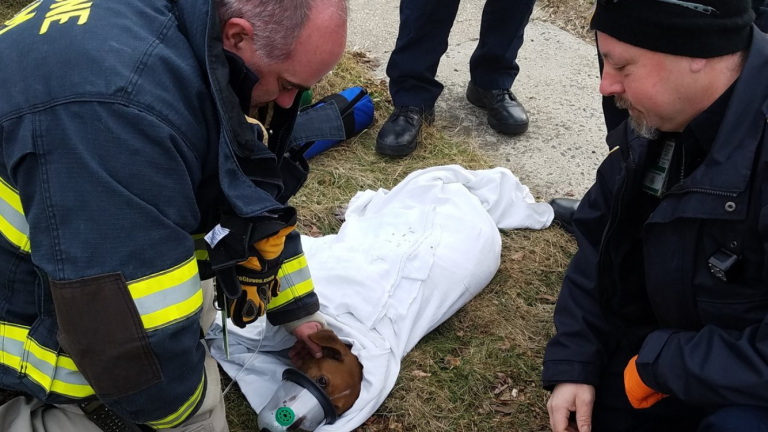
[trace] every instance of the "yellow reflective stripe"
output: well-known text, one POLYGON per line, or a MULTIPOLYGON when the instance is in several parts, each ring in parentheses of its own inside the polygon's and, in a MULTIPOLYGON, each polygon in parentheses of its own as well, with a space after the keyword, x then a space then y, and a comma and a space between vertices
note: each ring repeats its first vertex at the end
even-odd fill
POLYGON ((304 253, 284 262, 278 274, 281 290, 278 296, 272 298, 268 306, 268 310, 274 310, 288 303, 294 299, 304 296, 312 292, 314 287, 308 265, 304 253))
POLYGON ((303 253, 286 261, 282 265, 280 270, 278 274, 280 276, 287 274, 292 273, 308 266, 306 259, 303 253))
POLYGON ((4 180, 5 179, 0 178, 0 197, 10 205, 16 210, 23 215, 24 213, 18 193, 19 192, 4 180))
POLYGON ((73 398, 85 398, 95 394, 94 390, 88 385, 71 384, 59 380, 53 379, 46 374, 38 370, 35 366, 30 363, 25 363, 25 369, 24 371, 30 379, 45 389, 48 394, 52 392, 73 398))
POLYGON ((59 356, 57 365, 61 366, 72 371, 76 371, 78 370, 71 358, 64 356, 59 356))
POLYGON ((128 283, 129 290, 133 299, 138 299, 156 293, 169 287, 178 285, 183 282, 188 280, 197 273, 197 264, 195 258, 192 258, 173 268, 157 274, 148 276, 128 283))
POLYGON ((14 325, 4 323, 0 323, 0 364, 13 368, 17 371, 21 371, 22 365, 21 357, 28 329, 21 328, 14 325))
POLYGON ((39 359, 51 365, 56 365, 58 356, 52 351, 44 348, 31 338, 27 338, 26 346, 25 349, 35 355, 39 359))
POLYGON ((195 257, 191 257, 183 263, 165 271, 127 283, 128 287, 146 330, 154 330, 180 321, 195 313, 202 308, 202 286, 195 257))
POLYGON ((295 285, 284 291, 281 291, 277 297, 274 297, 268 306, 268 310, 274 310, 284 305, 294 299, 301 297, 310 293, 313 291, 313 283, 311 279, 302 283, 295 285))
POLYGON ((72 398, 83 398, 96 394, 76 367, 71 359, 41 345, 29 336, 29 328, 9 323, 0 323, 0 363, 13 368, 44 389, 45 393, 56 393, 72 398))
POLYGON ((30 245, 28 237, 29 228, 23 210, 18 192, 4 180, 0 177, 0 233, 11 243, 26 252, 30 252, 30 245))
POLYGON ((21 371, 21 358, 18 356, 3 352, 0 359, 0 363, 16 370, 17 371, 21 371))
POLYGON ((3 217, 0 214, 0 231, 7 240, 22 250, 26 252, 30 252, 31 250, 30 244, 27 236, 20 232, 3 217))
POLYGON ((13 324, 7 323, 0 323, 0 335, 4 338, 10 338, 20 342, 25 343, 28 334, 29 328, 21 327, 13 324))
POLYGON ((174 413, 158 421, 146 423, 151 427, 159 429, 163 429, 175 427, 184 421, 198 404, 202 396, 205 383, 205 374, 203 374, 203 378, 195 391, 188 401, 174 413))
POLYGON ((184 301, 152 313, 140 316, 146 330, 152 330, 178 322, 192 315, 202 308, 203 298, 202 285, 192 297, 184 301))

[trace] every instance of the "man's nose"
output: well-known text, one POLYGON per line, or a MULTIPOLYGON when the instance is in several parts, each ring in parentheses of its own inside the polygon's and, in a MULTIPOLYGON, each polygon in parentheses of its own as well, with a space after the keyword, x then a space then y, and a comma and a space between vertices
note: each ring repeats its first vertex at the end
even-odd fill
POLYGON ((297 89, 292 89, 287 91, 281 92, 275 101, 279 106, 286 109, 291 107, 298 91, 297 89))
POLYGON ((606 65, 603 71, 600 87, 600 93, 604 96, 612 96, 619 95, 624 93, 624 88, 619 76, 619 73, 614 70, 609 66, 606 65))

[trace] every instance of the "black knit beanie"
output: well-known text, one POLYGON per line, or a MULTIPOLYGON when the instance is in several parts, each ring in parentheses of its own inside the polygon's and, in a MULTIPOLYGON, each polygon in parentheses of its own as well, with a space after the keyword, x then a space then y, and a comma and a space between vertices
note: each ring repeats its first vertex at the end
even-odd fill
POLYGON ((710 58, 731 54, 748 48, 751 40, 752 23, 754 19, 751 0, 597 0, 590 28, 604 33, 625 43, 653 51, 682 56, 700 58, 710 58))

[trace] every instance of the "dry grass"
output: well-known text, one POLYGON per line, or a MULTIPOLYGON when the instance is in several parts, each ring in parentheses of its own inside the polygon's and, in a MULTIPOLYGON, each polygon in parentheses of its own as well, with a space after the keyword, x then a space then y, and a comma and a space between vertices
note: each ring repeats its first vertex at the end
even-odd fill
POLYGON ((15 13, 21 9, 31 1, 29 0, 0 0, 0 22, 4 22, 6 20, 11 18, 15 13))
POLYGON ((589 30, 589 19, 591 15, 591 11, 595 0, 538 0, 537 5, 541 10, 541 16, 543 20, 551 23, 591 43, 594 43, 594 36, 589 30))

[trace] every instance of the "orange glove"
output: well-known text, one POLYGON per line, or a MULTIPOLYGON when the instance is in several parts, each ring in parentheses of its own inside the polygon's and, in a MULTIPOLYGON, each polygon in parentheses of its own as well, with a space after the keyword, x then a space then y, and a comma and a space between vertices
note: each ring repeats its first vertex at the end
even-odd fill
POLYGON ((655 404, 662 399, 669 396, 655 391, 644 384, 637 371, 636 362, 638 356, 636 354, 629 362, 624 372, 625 391, 632 406, 637 409, 641 409, 648 408, 655 404))
POLYGON ((265 314, 271 299, 279 294, 279 280, 277 276, 282 263, 282 254, 286 236, 296 227, 292 225, 281 230, 275 235, 257 242, 254 246, 256 250, 256 255, 251 257, 246 261, 239 264, 236 270, 242 289, 240 296, 236 299, 228 301, 230 317, 233 323, 238 327, 243 328, 265 314))

